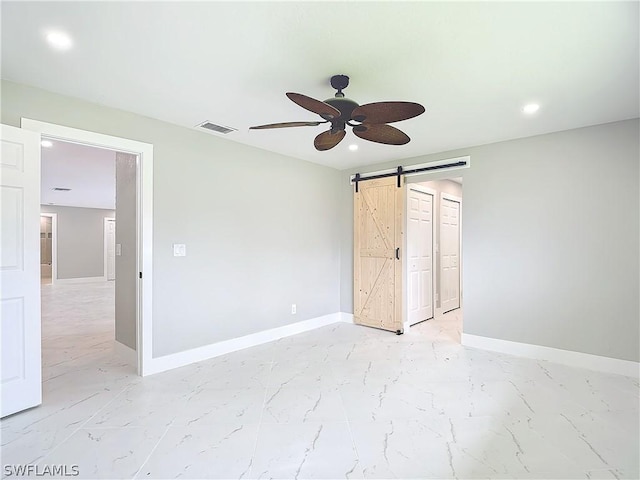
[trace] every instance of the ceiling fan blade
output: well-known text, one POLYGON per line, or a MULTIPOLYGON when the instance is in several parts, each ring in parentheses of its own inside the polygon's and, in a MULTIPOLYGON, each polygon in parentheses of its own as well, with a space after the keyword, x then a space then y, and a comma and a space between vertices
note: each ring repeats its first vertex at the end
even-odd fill
POLYGON ((326 123, 329 121, 315 121, 313 122, 289 122, 269 124, 249 127, 249 129, 262 129, 283 128, 291 127, 310 126, 317 126, 324 123, 326 123))
POLYGON ((394 127, 383 124, 369 124, 367 123, 353 127, 353 131, 355 135, 366 140, 378 143, 393 145, 402 145, 408 143, 411 139, 404 132, 394 127))
POLYGON ((400 121, 415 117, 425 112, 425 108, 421 104, 410 102, 377 102, 360 106, 354 109, 351 115, 351 119, 360 122, 365 122, 369 124, 382 124, 400 121))
POLYGON ((334 147, 343 139, 346 134, 346 130, 339 130, 334 132, 333 130, 328 130, 318 135, 314 140, 314 145, 317 150, 321 151, 325 151, 330 149, 334 147))
POLYGON ((340 117, 341 114, 339 110, 326 103, 301 94, 288 92, 286 93, 287 97, 295 103, 304 108, 319 115, 328 120, 340 117))

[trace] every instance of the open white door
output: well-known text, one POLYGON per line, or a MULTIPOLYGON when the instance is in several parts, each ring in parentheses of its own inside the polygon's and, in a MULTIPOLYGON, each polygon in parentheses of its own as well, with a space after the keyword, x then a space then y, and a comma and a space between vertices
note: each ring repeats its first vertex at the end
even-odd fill
POLYGON ((440 207, 440 234, 441 266, 441 304, 442 314, 460 307, 460 218, 461 202, 459 198, 443 193, 442 192, 440 207))
POLYGON ((0 289, 1 383, 1 418, 40 404, 42 399, 41 388, 41 339, 39 222, 40 216, 40 134, 5 125, 1 125, 0 190, 0 289))
POLYGON ((433 234, 434 204, 435 191, 419 185, 408 185, 407 191, 407 314, 409 326, 431 318, 434 314, 433 302, 434 270, 433 234))

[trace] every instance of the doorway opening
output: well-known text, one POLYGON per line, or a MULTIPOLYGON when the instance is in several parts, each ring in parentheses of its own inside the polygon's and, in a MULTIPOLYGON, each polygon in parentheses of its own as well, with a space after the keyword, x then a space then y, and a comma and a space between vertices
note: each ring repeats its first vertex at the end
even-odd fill
POLYGON ((406 308, 405 329, 431 319, 447 323, 446 328, 452 328, 459 338, 462 328, 463 297, 462 292, 462 212, 463 182, 462 177, 450 177, 436 180, 420 181, 406 184, 407 207, 406 212, 406 269, 404 293, 406 308))
POLYGON ((41 267, 44 276, 52 257, 56 259, 55 286, 43 279, 41 290, 42 322, 42 348, 43 388, 46 392, 58 384, 48 380, 64 376, 66 385, 74 384, 80 373, 90 365, 97 368, 137 369, 135 354, 121 359, 122 351, 135 350, 136 303, 136 278, 137 274, 135 256, 116 257, 116 240, 124 242, 126 251, 135 252, 136 170, 128 167, 129 162, 135 165, 136 156, 113 150, 51 138, 42 141, 41 154, 41 231, 41 267), (54 250, 49 235, 52 218, 57 219, 56 246, 54 250), (115 216, 124 217, 122 232, 115 230, 115 216), (87 356, 92 359, 92 364, 86 361, 87 356))
POLYGON ((57 276, 57 265, 56 261, 57 243, 57 215, 54 213, 40 213, 40 276, 42 285, 52 284, 57 276))
POLYGON ((462 331, 462 273, 461 215, 462 209, 462 178, 457 170, 470 167, 470 157, 466 156, 427 163, 350 176, 350 182, 354 189, 354 220, 353 323, 393 331, 400 336, 413 325, 445 316, 457 319, 456 336, 459 344, 462 331))
MULTIPOLYGON (((91 149, 115 156, 115 184, 118 189, 117 202, 111 209, 99 204, 87 204, 81 207, 71 207, 67 205, 46 205, 50 207, 82 209, 85 214, 90 213, 99 219, 95 232, 99 244, 96 249, 100 254, 91 256, 91 262, 87 262, 87 253, 74 248, 71 257, 82 262, 64 262, 68 270, 63 270, 63 230, 73 236, 77 236, 58 212, 58 240, 57 265, 57 275, 52 276, 57 286, 72 285, 77 288, 78 283, 113 291, 112 309, 116 311, 115 340, 111 342, 120 357, 133 366, 139 375, 146 374, 145 364, 150 366, 152 355, 151 343, 152 339, 151 321, 152 285, 153 151, 152 145, 140 142, 23 118, 21 125, 23 129, 37 132, 49 144, 59 144, 69 147, 91 149), (105 238, 105 219, 118 218, 118 227, 113 233, 113 239, 105 238), (105 244, 110 240, 115 240, 112 257, 114 265, 111 272, 106 264, 105 244), (106 277, 115 275, 114 281, 107 281, 106 277), (118 322, 119 317, 126 318, 125 322, 118 322), (86 269, 87 265, 95 270, 86 269)), ((54 193, 73 193, 63 186, 54 193)), ((82 193, 83 185, 79 184, 77 193, 82 193)))

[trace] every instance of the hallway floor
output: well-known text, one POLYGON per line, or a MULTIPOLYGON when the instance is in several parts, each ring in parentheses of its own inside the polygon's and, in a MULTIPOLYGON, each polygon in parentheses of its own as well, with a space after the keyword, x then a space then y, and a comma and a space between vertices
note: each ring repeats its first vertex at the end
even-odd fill
POLYGON ((113 282, 92 284, 43 286, 43 405, 1 420, 3 476, 8 464, 78 465, 80 478, 578 478, 639 478, 639 382, 635 379, 467 348, 460 345, 461 312, 457 311, 412 327, 411 332, 402 336, 348 324, 338 324, 142 379, 113 353, 113 282))

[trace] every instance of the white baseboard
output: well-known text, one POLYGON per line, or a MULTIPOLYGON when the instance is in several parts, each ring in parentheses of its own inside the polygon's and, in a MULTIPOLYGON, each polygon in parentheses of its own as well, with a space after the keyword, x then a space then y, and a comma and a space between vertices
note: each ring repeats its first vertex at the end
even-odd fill
POLYGON ((354 318, 353 314, 344 312, 339 312, 340 317, 340 321, 344 323, 348 323, 352 324, 354 323, 353 316, 354 318))
POLYGON ((114 350, 116 355, 128 364, 137 368, 138 362, 137 352, 133 349, 122 343, 114 340, 114 350))
POLYGON ((55 284, 77 284, 88 283, 105 282, 105 276, 100 276, 98 277, 81 277, 75 278, 59 279, 55 279, 55 284))
POLYGON ((339 312, 263 331, 201 347, 160 357, 153 358, 151 362, 147 361, 145 365, 145 376, 165 371, 251 347, 266 343, 343 321, 343 313, 339 312))
POLYGON ((522 343, 462 333, 461 342, 464 346, 476 348, 552 362, 603 372, 638 378, 640 371, 640 363, 636 362, 578 352, 565 350, 542 346, 522 343))

